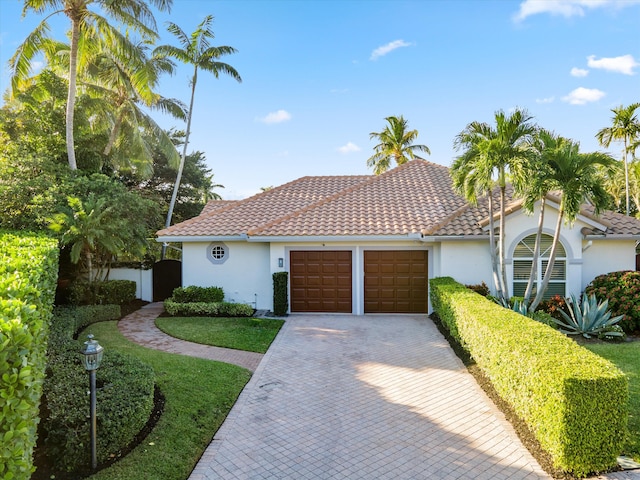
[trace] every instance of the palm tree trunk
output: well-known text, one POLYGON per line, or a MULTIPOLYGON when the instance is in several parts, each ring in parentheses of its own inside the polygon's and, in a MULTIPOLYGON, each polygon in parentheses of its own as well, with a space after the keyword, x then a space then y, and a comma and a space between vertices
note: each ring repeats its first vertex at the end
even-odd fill
MULTIPOLYGON (((198 67, 194 67, 194 73, 192 81, 192 87, 189 111, 187 119, 187 126, 185 136, 185 140, 182 154, 173 191, 165 224, 165 228, 167 228, 171 225, 171 221, 183 170, 187 152, 192 116, 197 78, 198 67)), ((167 246, 164 243, 162 247, 161 259, 165 258, 167 246)))
POLYGON ((539 305, 548 286, 550 280, 554 265, 557 252, 557 248, 559 241, 564 215, 564 198, 561 202, 558 218, 554 235, 553 242, 548 262, 540 288, 537 292, 534 300, 530 307, 529 311, 535 311, 539 305))
POLYGON ((626 206, 626 215, 629 216, 630 214, 630 197, 629 190, 630 192, 629 179, 629 175, 627 157, 627 139, 625 135, 624 141, 623 160, 624 164, 625 178, 625 184, 626 206))
POLYGON ((544 214, 546 203, 546 197, 542 197, 540 204, 540 210, 537 233, 536 234, 536 238, 533 255, 532 264, 524 298, 525 305, 529 303, 533 290, 533 286, 537 279, 537 266, 540 253, 540 246, 544 220, 544 214))
POLYGON ((497 298, 502 299, 503 297, 503 293, 498 273, 498 264, 496 252, 496 246, 494 218, 494 211, 492 193, 490 190, 488 195, 489 213, 489 228, 490 254, 493 278, 497 298))
POLYGON ((72 27, 70 51, 69 84, 66 111, 66 141, 68 160, 69 166, 71 170, 77 170, 77 166, 75 154, 74 141, 74 112, 76 93, 77 65, 79 34, 79 22, 72 19, 72 27))
POLYGON ((501 201, 500 209, 501 207, 500 224, 499 252, 500 274, 500 279, 502 286, 502 293, 506 303, 509 299, 509 290, 507 282, 505 259, 505 233, 506 229, 505 222, 506 224, 505 215, 505 191, 506 187, 503 185, 500 187, 501 201))

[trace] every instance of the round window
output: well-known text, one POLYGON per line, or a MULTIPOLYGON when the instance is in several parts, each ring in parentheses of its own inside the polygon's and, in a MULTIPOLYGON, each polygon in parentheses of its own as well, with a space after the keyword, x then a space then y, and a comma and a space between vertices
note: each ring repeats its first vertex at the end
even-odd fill
POLYGON ((207 249, 207 257, 209 261, 215 264, 220 264, 224 263, 227 259, 229 255, 229 249, 224 243, 220 242, 216 242, 210 244, 207 249))

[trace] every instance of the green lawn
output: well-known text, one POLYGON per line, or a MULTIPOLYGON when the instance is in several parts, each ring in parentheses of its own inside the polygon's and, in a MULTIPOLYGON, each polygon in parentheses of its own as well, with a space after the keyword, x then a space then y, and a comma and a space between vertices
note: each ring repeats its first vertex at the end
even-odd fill
POLYGON ((92 324, 91 331, 105 348, 106 356, 111 349, 132 355, 153 367, 156 375, 156 382, 164 396, 166 401, 163 414, 154 429, 144 441, 128 455, 110 467, 90 477, 93 480, 129 480, 137 478, 148 480, 183 480, 187 478, 217 430, 224 420, 251 375, 249 371, 238 366, 147 349, 130 342, 120 334, 115 321, 92 324))
POLYGON ((274 319, 243 318, 193 317, 160 317, 156 319, 156 324, 159 329, 171 336, 196 343, 261 353, 265 353, 285 321, 274 319))
POLYGON ((585 347, 597 354, 609 360, 621 369, 627 376, 629 380, 630 403, 629 408, 629 429, 630 435, 625 448, 624 454, 633 458, 635 461, 640 462, 640 341, 620 344, 615 343, 597 344, 586 344, 585 347))

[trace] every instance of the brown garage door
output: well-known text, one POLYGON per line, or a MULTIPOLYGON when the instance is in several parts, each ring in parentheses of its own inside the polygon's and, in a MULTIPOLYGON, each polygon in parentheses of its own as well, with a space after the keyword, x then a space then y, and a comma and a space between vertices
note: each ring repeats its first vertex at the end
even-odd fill
POLYGON ((352 251, 290 251, 291 307, 291 312, 329 312, 352 313, 352 251))
POLYGON ((364 251, 365 291, 365 313, 428 313, 428 258, 427 251, 421 250, 407 250, 403 251, 364 251))

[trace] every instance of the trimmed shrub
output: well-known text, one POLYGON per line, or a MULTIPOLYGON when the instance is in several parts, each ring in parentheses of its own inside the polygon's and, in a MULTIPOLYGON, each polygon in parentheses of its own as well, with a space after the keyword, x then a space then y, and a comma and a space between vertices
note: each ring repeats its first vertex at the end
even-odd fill
POLYGON ((189 286, 187 287, 179 287, 174 290, 171 297, 175 302, 182 303, 213 303, 222 302, 224 299, 224 293, 222 288, 218 287, 211 287, 189 286))
POLYGON ((136 282, 128 280, 118 280, 96 281, 90 282, 86 280, 77 280, 70 285, 69 290, 69 302, 73 305, 111 305, 109 304, 122 305, 131 302, 136 298, 136 282))
POLYGON ((616 457, 620 454, 627 431, 628 407, 628 382, 626 376, 611 363, 583 348, 556 330, 498 305, 473 292, 449 278, 438 278, 430 280, 432 305, 442 322, 467 350, 490 380, 497 392, 529 426, 541 445, 551 456, 556 467, 578 476, 605 470, 616 465, 616 457))
POLYGON ((29 479, 34 470, 32 456, 36 442, 40 402, 45 369, 47 339, 57 280, 58 260, 58 249, 56 241, 47 237, 29 234, 0 231, 0 478, 20 480, 29 479))
POLYGON ((220 317, 248 317, 252 316, 255 310, 251 305, 235 303, 221 302, 214 302, 210 303, 200 302, 184 303, 176 302, 171 298, 164 301, 164 307, 168 314, 172 316, 180 316, 187 317, 191 316, 220 317))
POLYGON ((636 271, 618 271, 598 276, 586 287, 585 292, 589 295, 593 294, 601 301, 608 300, 611 313, 615 316, 620 315, 624 316, 619 324, 626 333, 632 333, 637 330, 640 330, 640 272, 636 271))
MULTIPOLYGON (((88 386, 88 376, 81 363, 79 352, 85 339, 73 340, 74 332, 90 324, 119 317, 120 307, 115 305, 56 308, 52 324, 48 360, 49 367, 44 389, 46 402, 49 413, 43 421, 44 438, 48 456, 58 470, 73 471, 86 467, 90 460, 87 446, 90 442, 89 433, 89 398, 86 394, 88 386)), ((97 427, 99 432, 97 447, 98 462, 104 462, 127 446, 147 422, 153 408, 154 374, 151 368, 133 357, 106 350, 100 369, 96 371, 97 391, 97 427)))
POLYGON ((278 316, 286 316, 289 307, 288 302, 288 295, 287 291, 288 283, 288 272, 277 272, 272 275, 273 281, 273 294, 274 314, 278 316))

